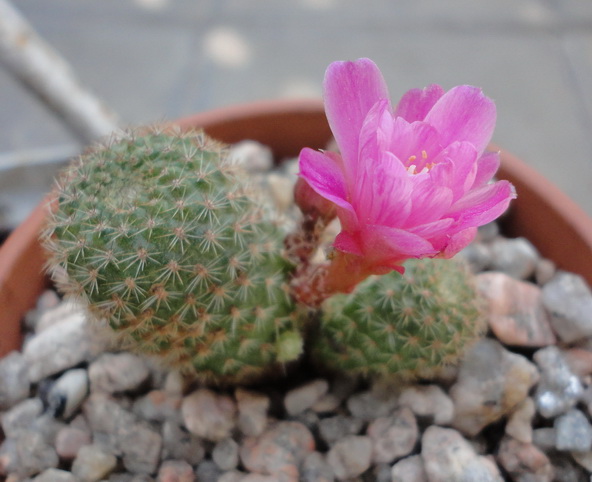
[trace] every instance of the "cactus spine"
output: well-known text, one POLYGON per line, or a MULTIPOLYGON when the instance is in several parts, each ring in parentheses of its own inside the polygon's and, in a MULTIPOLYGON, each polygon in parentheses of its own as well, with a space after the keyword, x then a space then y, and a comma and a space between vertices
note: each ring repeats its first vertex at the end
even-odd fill
POLYGON ((301 339, 298 327, 299 312, 289 297, 286 278, 292 267, 282 255, 283 234, 246 186, 243 173, 229 160, 227 149, 200 133, 131 133, 85 154, 65 172, 57 188, 57 201, 44 240, 50 255, 49 267, 64 294, 83 301, 94 319, 106 320, 125 347, 160 356, 170 365, 206 378, 224 381, 247 381, 279 364, 297 358, 301 350, 301 339))
POLYGON ((348 295, 335 295, 324 302, 320 322, 313 339, 313 357, 330 369, 380 378, 391 377, 406 380, 423 377, 428 378, 436 376, 442 367, 455 363, 468 345, 483 333, 485 322, 479 298, 470 274, 465 266, 453 260, 409 260, 405 265, 406 271, 404 276, 394 272, 383 276, 370 278, 358 285, 355 291, 348 295))

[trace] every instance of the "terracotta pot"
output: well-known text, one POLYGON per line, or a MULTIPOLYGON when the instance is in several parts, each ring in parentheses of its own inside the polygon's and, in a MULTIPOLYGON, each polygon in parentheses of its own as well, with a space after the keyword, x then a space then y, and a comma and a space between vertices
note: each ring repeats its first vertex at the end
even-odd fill
MULTIPOLYGON (((501 149, 502 166, 497 177, 510 180, 516 187, 518 195, 503 223, 504 233, 510 236, 525 236, 538 248, 542 255, 553 260, 560 268, 580 274, 592 285, 592 220, 572 201, 555 186, 523 162, 501 149)), ((176 121, 183 128, 202 127, 214 138, 230 143, 246 139, 257 140, 271 147, 277 159, 297 155, 301 147, 323 148, 331 136, 321 101, 269 101, 220 109, 176 121)), ((21 345, 20 322, 26 311, 32 307, 40 293, 48 283, 43 270, 44 256, 38 241, 38 235, 43 225, 46 209, 42 203, 12 234, 0 250, 0 357, 21 345)))

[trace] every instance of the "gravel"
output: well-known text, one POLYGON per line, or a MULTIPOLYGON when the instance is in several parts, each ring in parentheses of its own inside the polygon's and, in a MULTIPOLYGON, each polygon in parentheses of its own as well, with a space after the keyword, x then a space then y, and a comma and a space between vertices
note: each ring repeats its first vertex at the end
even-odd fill
MULTIPOLYGON (((26 316, 27 341, 22 352, 13 352, 0 361, 0 476, 10 481, 192 481, 252 482, 263 481, 384 481, 427 482, 464 480, 502 481, 590 480, 592 469, 592 293, 580 277, 558 270, 525 240, 504 240, 495 224, 482 228, 476 241, 462 255, 478 273, 479 287, 487 299, 489 334, 470 349, 459 367, 432 381, 387 387, 367 381, 312 372, 298 382, 221 389, 190 384, 175 372, 166 372, 140 357, 116 351, 89 326, 83 313, 75 305, 62 303, 51 289, 41 296, 38 306, 26 316)), ((257 150, 242 146, 250 155, 257 150)))

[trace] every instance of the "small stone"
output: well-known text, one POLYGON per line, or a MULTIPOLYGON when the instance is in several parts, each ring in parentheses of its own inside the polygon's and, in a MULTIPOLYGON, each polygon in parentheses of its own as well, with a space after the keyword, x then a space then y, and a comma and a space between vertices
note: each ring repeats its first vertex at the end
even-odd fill
POLYGON ((45 470, 34 478, 32 482, 78 482, 77 478, 70 472, 54 468, 50 468, 45 470))
POLYGON ((532 427, 531 422, 536 412, 536 408, 532 398, 528 397, 516 407, 516 408, 511 414, 505 427, 505 433, 515 439, 519 442, 527 444, 532 442, 532 427))
POLYGON ((236 404, 229 396, 216 394, 213 390, 201 388, 183 398, 181 409, 183 417, 184 423, 188 430, 198 436, 210 441, 217 442, 229 437, 236 424, 236 404))
POLYGON ((329 451, 327 455, 327 461, 333 470, 335 477, 339 480, 345 480, 359 476, 369 468, 371 464, 372 452, 372 442, 370 438, 366 436, 357 436, 351 435, 343 438, 334 445, 329 451))
POLYGON ((293 416, 303 412, 311 407, 323 396, 327 393, 329 386, 327 381, 322 379, 318 379, 292 390, 288 391, 284 399, 284 405, 288 415, 293 416))
POLYGON ((550 323, 563 342, 571 343, 580 339, 592 336, 592 298, 592 293, 586 282, 581 276, 564 272, 560 272, 543 287, 543 302, 550 314, 550 323))
POLYGON ((24 476, 30 476, 38 474, 49 468, 57 468, 59 463, 59 459, 55 450, 50 444, 45 441, 43 435, 37 432, 30 430, 22 430, 16 437, 16 451, 18 463, 17 474, 24 476))
POLYGON ((294 197, 293 195, 295 182, 293 177, 282 175, 275 173, 269 173, 266 177, 267 185, 274 203, 274 204, 280 212, 286 211, 294 206, 294 197))
POLYGON ((592 351, 587 349, 575 348, 570 348, 563 352, 564 357, 572 373, 579 377, 584 377, 588 375, 592 375, 592 351))
POLYGON ((91 482, 99 481, 107 477, 110 473, 114 471, 117 465, 117 458, 111 453, 105 451, 102 447, 95 445, 88 445, 81 448, 77 456, 72 465, 72 474, 80 480, 91 482))
POLYGON ((539 368, 541 375, 541 379, 537 386, 534 397, 537 410, 544 418, 551 418, 564 413, 575 405, 582 395, 584 390, 582 384, 577 376, 571 372, 566 360, 561 351, 555 346, 551 346, 538 350, 532 357, 539 368))
POLYGON ((491 263, 491 251, 487 245, 477 242, 473 242, 457 254, 459 258, 464 260, 469 266, 473 273, 479 273, 488 267, 491 263))
POLYGON ((247 474, 244 472, 237 470, 233 470, 222 473, 217 480, 217 482, 243 482, 247 474))
POLYGON ((372 461, 375 463, 390 463, 411 453, 417 442, 419 433, 417 424, 413 413, 409 407, 402 407, 389 417, 381 417, 376 419, 370 423, 367 429, 367 434, 372 441, 372 461))
POLYGON ((477 233, 476 239, 480 242, 491 242, 495 240, 499 236, 500 230, 498 223, 494 221, 479 227, 477 233))
POLYGON ((364 421, 353 417, 339 414, 335 416, 326 418, 320 420, 318 426, 319 434, 322 440, 326 442, 328 446, 332 446, 339 440, 349 435, 358 435, 362 429, 364 421))
POLYGON ((50 326, 24 344, 23 353, 28 365, 28 375, 30 382, 36 383, 45 378, 71 368, 83 362, 91 360, 104 350, 107 345, 106 339, 100 336, 96 332, 88 323, 84 315, 76 314, 66 320, 50 326))
POLYGON ((584 468, 589 472, 592 472, 592 451, 582 452, 577 452, 573 451, 575 452, 571 452, 571 455, 578 464, 584 468))
POLYGON ((140 474, 149 474, 153 473, 157 470, 162 447, 162 436, 157 432, 142 423, 135 423, 131 425, 120 427, 118 434, 118 438, 119 446, 122 452, 123 465, 128 471, 140 474))
POLYGON ((313 404, 311 408, 314 412, 321 414, 327 414, 335 412, 338 408, 342 402, 332 393, 328 393, 320 397, 318 401, 313 404))
POLYGON ((171 420, 181 422, 181 418, 180 409, 182 401, 182 397, 178 395, 173 395, 163 390, 152 390, 144 396, 137 399, 133 405, 133 412, 141 418, 145 420, 160 422, 167 420, 171 420))
POLYGON ((119 446, 119 435, 122 428, 131 426, 136 423, 136 417, 129 411, 125 409, 108 395, 101 393, 94 393, 87 398, 83 405, 83 411, 90 429, 93 433, 93 438, 95 438, 100 434, 104 434, 103 443, 108 444, 117 455, 121 450, 119 446))
POLYGON ((545 452, 548 452, 555 449, 556 435, 556 430, 551 427, 544 427, 532 430, 532 443, 545 452))
POLYGON ((55 447, 57 453, 62 460, 73 460, 77 455, 79 451, 83 446, 91 444, 91 434, 87 431, 79 428, 67 426, 61 429, 56 436, 55 447))
POLYGON ((240 448, 240 458, 246 470, 263 474, 276 476, 280 480, 298 479, 299 473, 298 468, 308 454, 314 450, 315 445, 312 433, 302 424, 298 422, 279 422, 269 428, 261 435, 257 437, 248 437, 244 439, 240 448))
POLYGON ((384 417, 389 415, 394 410, 397 405, 397 400, 395 396, 387 397, 389 396, 382 397, 371 391, 367 391, 355 394, 348 398, 347 403, 347 407, 350 413, 357 418, 366 421, 370 421, 378 417, 384 417))
POLYGON ((539 347, 555 344, 556 338, 552 330, 547 313, 542 302, 541 289, 536 285, 515 279, 503 273, 497 272, 488 272, 477 275, 477 288, 487 302, 487 317, 489 325, 498 340, 507 345, 514 346, 539 347))
POLYGON ((245 140, 232 145, 229 154, 232 159, 251 173, 266 172, 270 170, 273 166, 273 156, 270 148, 258 142, 250 140, 245 140))
POLYGON ((200 482, 218 482, 220 475, 221 477, 222 472, 214 462, 210 460, 203 460, 197 467, 195 471, 196 480, 200 482))
POLYGON ((588 421, 587 417, 580 411, 576 409, 572 409, 555 419, 554 426, 556 433, 556 439, 555 446, 557 450, 564 451, 570 451, 585 452, 592 449, 592 427, 588 421))
POLYGON ((170 396, 175 397, 181 397, 187 388, 188 378, 184 377, 178 370, 171 370, 167 372, 164 382, 163 390, 170 396))
POLYGON ((160 482, 195 482, 195 475, 192 466, 184 460, 167 460, 163 462, 158 471, 157 480, 160 482))
POLYGON ((533 274, 540 258, 536 248, 526 239, 521 237, 512 239, 497 237, 490 245, 492 256, 490 268, 495 271, 500 271, 509 275, 517 279, 527 279, 533 274))
POLYGON ((15 437, 21 430, 29 428, 33 423, 43 412, 43 402, 38 398, 31 398, 23 401, 14 406, 8 411, 1 415, 1 426, 6 437, 15 437))
POLYGON ((446 425, 452 422, 454 415, 454 404, 448 395, 437 385, 416 385, 404 389, 399 397, 399 405, 404 406, 408 406, 417 417, 426 417, 433 421, 434 424, 441 425, 446 425))
POLYGON ((92 392, 100 391, 111 393, 117 393, 135 391, 139 389, 148 379, 150 372, 144 361, 139 357, 130 353, 124 352, 120 353, 106 353, 102 355, 90 364, 88 371, 91 385, 92 392))
POLYGON ((217 442, 212 452, 212 458, 221 470, 226 471, 232 470, 237 467, 239 460, 239 447, 237 442, 230 438, 217 442))
POLYGON ((470 436, 474 436, 486 426, 512 412, 518 404, 525 400, 531 387, 538 381, 539 375, 536 367, 523 356, 510 352, 501 346, 497 341, 490 339, 483 339, 472 346, 462 361, 457 383, 450 388, 450 395, 455 405, 455 413, 453 427, 470 436))
POLYGON ((163 443, 163 448, 161 456, 162 460, 171 459, 175 459, 184 460, 194 466, 201 462, 205 456, 205 449, 200 438, 184 430, 175 422, 167 421, 163 423, 162 431, 163 443))
POLYGON ((392 482, 428 482, 427 476, 424 468, 423 461, 420 455, 414 455, 399 461, 391 467, 391 478, 392 482))
POLYGON ((538 261, 534 274, 536 282, 539 286, 543 286, 551 280, 555 276, 557 269, 555 265, 551 260, 543 258, 538 261))
POLYGON ((421 455, 428 481, 433 482, 466 481, 493 482, 502 482, 503 479, 496 465, 488 458, 477 454, 469 442, 456 430, 434 426, 429 426, 422 436, 422 451, 421 455))
POLYGON ((334 478, 333 470, 323 454, 316 451, 310 453, 306 456, 302 465, 302 470, 300 476, 300 480, 303 482, 332 482, 334 478))
POLYGON ((87 371, 84 369, 72 369, 67 371, 61 376, 56 381, 48 392, 47 401, 49 409, 54 416, 66 419, 70 418, 81 406, 88 393, 89 384, 87 371))
POLYGON ((498 452, 497 459, 502 467, 509 473, 513 480, 522 481, 552 482, 554 480, 554 472, 553 467, 548 457, 536 447, 529 443, 522 443, 510 437, 504 437, 500 445, 498 452))
POLYGON ((47 329, 66 321, 66 322, 76 318, 84 318, 85 316, 83 310, 78 303, 71 302, 61 302, 42 310, 34 328, 36 333, 38 334, 47 329))
POLYGON ((14 351, 0 359, 0 411, 5 411, 29 396, 30 388, 30 384, 27 375, 27 363, 21 352, 14 351))
POLYGON ((239 388, 235 392, 235 397, 237 401, 239 414, 238 419, 238 427, 245 436, 257 436, 264 432, 267 425, 267 415, 270 404, 269 396, 239 388))

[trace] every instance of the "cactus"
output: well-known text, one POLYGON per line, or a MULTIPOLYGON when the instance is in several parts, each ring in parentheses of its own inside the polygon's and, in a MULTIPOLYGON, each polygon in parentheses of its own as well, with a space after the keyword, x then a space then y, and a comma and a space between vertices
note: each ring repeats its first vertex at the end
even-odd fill
POLYGON ((403 380, 435 377, 444 366, 456 363, 466 347, 483 333, 485 322, 480 299, 474 286, 472 276, 462 263, 452 260, 426 259, 407 261, 405 276, 395 272, 379 277, 372 277, 359 284, 353 293, 335 295, 323 302, 321 320, 313 336, 313 358, 330 369, 379 378, 392 377, 403 380))
POLYGON ((160 356, 167 364, 206 379, 235 382, 247 381, 299 356, 302 342, 298 326, 299 311, 289 297, 286 278, 293 266, 282 255, 283 232, 248 188, 242 173, 229 159, 226 147, 209 139, 202 133, 181 134, 169 132, 129 132, 105 145, 90 150, 68 169, 58 183, 57 198, 44 240, 50 254, 49 269, 64 294, 84 302, 93 320, 106 320, 124 348, 160 356))

